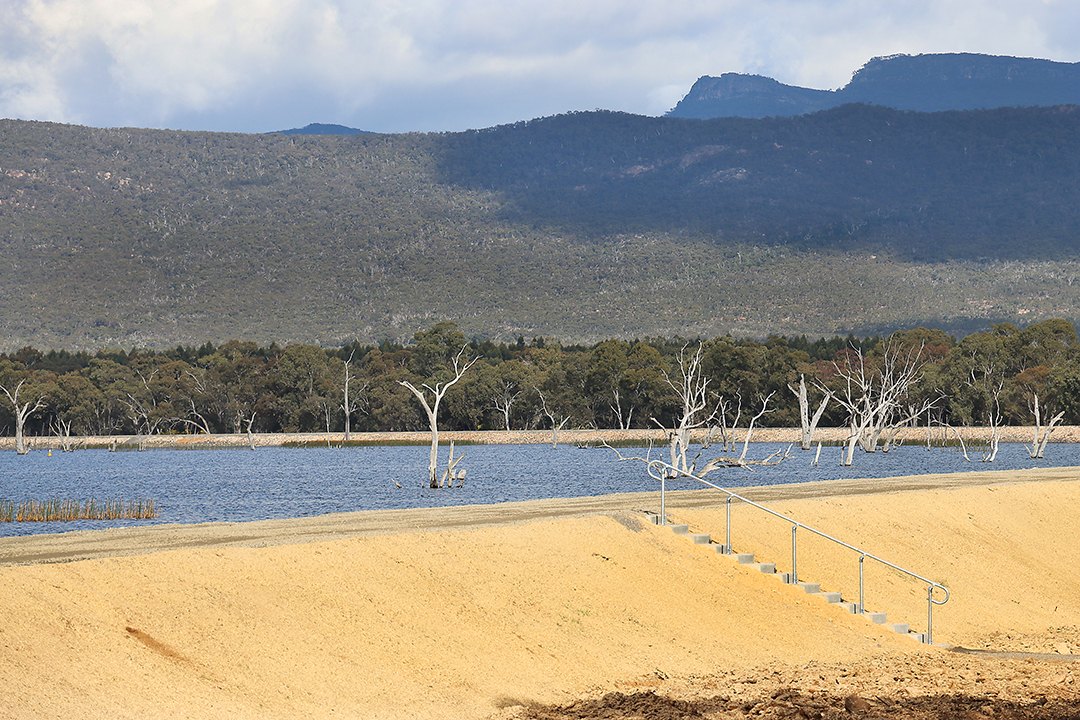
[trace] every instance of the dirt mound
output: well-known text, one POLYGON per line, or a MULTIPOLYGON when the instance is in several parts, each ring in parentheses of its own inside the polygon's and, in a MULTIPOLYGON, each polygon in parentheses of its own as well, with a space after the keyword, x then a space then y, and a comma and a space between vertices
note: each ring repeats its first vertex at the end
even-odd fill
POLYGON ((710 718, 738 718, 826 720, 848 720, 853 717, 869 719, 884 718, 891 720, 989 720, 993 718, 1007 718, 1011 720, 1076 720, 1080 714, 1074 701, 1042 698, 1027 703, 999 702, 986 696, 950 695, 915 698, 876 698, 870 701, 855 695, 843 697, 825 694, 807 695, 792 689, 786 689, 769 696, 733 704, 722 697, 698 701, 681 701, 659 696, 651 691, 628 696, 620 693, 611 693, 596 701, 579 701, 564 707, 531 709, 519 717, 530 720, 596 720, 616 718, 627 720, 706 720, 710 718))
MULTIPOLYGON (((1063 718, 1080 700, 1079 666, 1069 661, 1080 649, 1080 588, 1073 578, 1080 538, 1080 481, 1059 481, 811 498, 769 503, 948 584, 954 596, 935 612, 935 640, 994 653, 1033 653, 1039 656, 969 655, 926 646, 781 582, 628 511, 493 524, 500 508, 472 509, 493 521, 454 527, 450 510, 431 508, 428 529, 332 539, 334 521, 314 517, 314 535, 290 526, 294 544, 254 547, 226 546, 196 539, 201 527, 186 528, 174 549, 127 556, 0 568, 0 687, 0 719, 136 718, 523 718, 616 717, 634 718, 857 717, 1063 718)), ((868 607, 917 628, 926 620, 926 587, 888 569, 868 577, 868 607)), ((782 566, 790 549, 791 527, 760 522, 740 510, 733 514, 735 548, 782 566)), ((852 558, 809 545, 799 555, 799 577, 851 596, 852 558)), ((724 509, 698 505, 671 509, 672 518, 722 537, 724 509)), ((8 542, 22 557, 71 557, 55 548, 42 554, 36 543, 56 544, 56 537, 8 542)), ((210 537, 248 537, 248 544, 271 542, 265 535, 219 524, 201 528, 210 537)), ((75 545, 93 545, 93 537, 79 533, 75 545)))
POLYGON ((519 720, 588 720, 606 718, 653 720, 735 720, 746 718, 809 720, 849 720, 853 718, 903 720, 1076 720, 1080 715, 1080 695, 1074 685, 1080 666, 1062 661, 1035 662, 976 659, 952 653, 940 653, 915 656, 882 658, 866 665, 810 663, 801 667, 773 665, 749 671, 670 680, 657 689, 607 693, 599 697, 577 700, 569 704, 517 708, 509 717, 519 720))

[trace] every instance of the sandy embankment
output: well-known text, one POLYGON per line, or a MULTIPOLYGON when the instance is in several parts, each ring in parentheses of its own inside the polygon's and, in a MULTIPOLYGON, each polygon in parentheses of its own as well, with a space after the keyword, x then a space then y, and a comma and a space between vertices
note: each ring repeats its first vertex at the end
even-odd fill
MULTIPOLYGON (((441 510, 424 511, 435 530, 366 534, 311 542, 293 520, 293 544, 264 547, 199 547, 197 526, 171 549, 132 556, 0 568, 0 718, 422 718, 514 717, 541 703, 563 703, 613 690, 652 690, 682 697, 734 696, 785 678, 809 693, 979 693, 993 687, 995 701, 1027 702, 1040 695, 1079 698, 1071 665, 969 658, 925 647, 698 546, 626 508, 602 514, 589 513, 513 522, 447 528, 438 521, 441 510)), ((1080 483, 1075 468, 1023 474, 1024 483, 966 486, 902 492, 903 482, 881 484, 892 492, 860 495, 870 487, 841 484, 839 497, 819 482, 821 498, 771 499, 769 505, 950 586, 953 599, 935 611, 935 641, 1005 650, 1080 653, 1080 584, 1073 578, 1080 547, 1080 483)), ((868 579, 868 606, 921 630, 925 625, 925 590, 891 571, 875 572, 868 579)), ((740 509, 733 514, 734 545, 782 566, 790 565, 790 528, 740 509)), ((814 553, 809 539, 798 560, 800 577, 853 597, 851 554, 814 553)), ((723 506, 703 507, 698 492, 671 497, 669 515, 720 538, 724 525, 723 506)), ((245 525, 214 526, 205 532, 265 546, 267 539, 243 540, 245 525)), ((24 539, 0 540, 0 551, 30 551, 24 539)), ((655 493, 624 501, 655 509, 655 493)))
MULTIPOLYGON (((162 448, 193 449, 203 448, 245 447, 249 444, 247 436, 240 434, 188 435, 162 435, 145 436, 105 436, 72 438, 74 447, 162 448)), ((575 445, 596 445, 606 442, 641 442, 666 443, 666 431, 657 428, 624 430, 598 429, 563 429, 558 432, 557 439, 560 444, 575 445)), ((445 430, 440 432, 441 443, 466 442, 488 444, 544 444, 553 442, 552 430, 476 431, 455 431, 445 430)), ((341 443, 345 439, 343 433, 255 433, 252 440, 256 447, 278 446, 289 443, 341 443)), ((430 435, 428 431, 351 433, 351 440, 362 443, 430 443, 430 435)), ((903 430, 897 439, 907 444, 926 443, 929 438, 938 443, 944 439, 956 440, 958 431, 954 429, 917 427, 903 430)), ((800 443, 801 431, 797 428, 756 428, 751 435, 754 442, 800 443)), ((1000 427, 1000 441, 1032 443, 1034 428, 1028 426, 1000 427)), ((845 441, 849 432, 847 428, 819 428, 814 435, 814 442, 837 443, 845 441)), ((1052 442, 1080 442, 1080 426, 1058 426, 1051 435, 1052 442)), ((965 443, 988 442, 991 434, 990 427, 959 428, 965 443)), ((59 440, 51 436, 25 438, 30 449, 55 449, 60 447, 59 440)), ((14 449, 16 440, 12 437, 0 437, 0 451, 14 449)), ((745 428, 732 431, 737 443, 744 439, 745 428)), ((707 433, 694 434, 695 442, 700 442, 707 433)))

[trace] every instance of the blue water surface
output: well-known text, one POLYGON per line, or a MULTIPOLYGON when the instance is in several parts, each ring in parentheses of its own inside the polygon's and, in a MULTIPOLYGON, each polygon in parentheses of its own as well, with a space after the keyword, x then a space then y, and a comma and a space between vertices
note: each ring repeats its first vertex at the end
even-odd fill
MULTIPOLYGON (((0 453, 0 500, 93 499, 154 499, 160 511, 157 520, 0 523, 0 537, 162 523, 196 523, 314 516, 337 512, 475 504, 656 490, 642 462, 620 461, 614 451, 604 448, 581 449, 566 445, 481 445, 457 448, 457 455, 464 449, 467 475, 462 488, 432 490, 425 487, 429 448, 415 446, 302 449, 286 448, 127 451, 83 450, 68 453, 36 451, 21 457, 12 452, 0 453)), ((1003 444, 994 463, 979 462, 979 454, 969 452, 971 463, 958 450, 907 446, 876 454, 856 453, 853 467, 840 467, 841 447, 824 447, 817 467, 813 465, 815 451, 792 450, 793 456, 776 466, 719 470, 708 477, 726 487, 795 483, 821 480, 1080 465, 1080 444, 1048 444, 1045 460, 1032 460, 1022 444, 1003 444)), ((751 445, 747 458, 759 459, 785 446, 762 443, 751 445)), ((691 489, 697 484, 674 482, 668 489, 691 489)), ((645 455, 643 448, 620 450, 625 455, 645 455)), ((445 467, 448 447, 440 452, 440 468, 445 467)), ((705 457, 716 455, 715 448, 705 452, 705 457)))

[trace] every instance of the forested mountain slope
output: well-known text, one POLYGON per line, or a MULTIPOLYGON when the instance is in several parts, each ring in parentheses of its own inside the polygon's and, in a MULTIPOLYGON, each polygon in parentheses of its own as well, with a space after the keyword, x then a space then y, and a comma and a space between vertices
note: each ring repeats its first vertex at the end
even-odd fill
POLYGON ((781 120, 679 120, 602 112, 571 114, 473 132, 420 135, 290 136, 95 128, 0 120, 0 320, 7 350, 29 343, 41 348, 158 347, 228 341, 340 343, 406 337, 440 319, 453 319, 469 335, 502 338, 544 336, 587 342, 610 337, 861 333, 927 323, 964 333, 995 319, 1025 323, 1048 317, 1077 318, 1080 110, 1065 108, 923 114, 847 105, 831 111, 781 120))
POLYGON ((718 241, 749 241, 819 250, 881 250, 912 260, 1071 257, 1080 245, 1080 216, 1073 207, 1080 184, 1080 110, 1076 107, 915 114, 859 104, 794 118, 687 120, 650 118, 614 113, 573 114, 448 136, 441 141, 443 179, 499 192, 511 200, 519 218, 593 235, 672 230, 718 241))

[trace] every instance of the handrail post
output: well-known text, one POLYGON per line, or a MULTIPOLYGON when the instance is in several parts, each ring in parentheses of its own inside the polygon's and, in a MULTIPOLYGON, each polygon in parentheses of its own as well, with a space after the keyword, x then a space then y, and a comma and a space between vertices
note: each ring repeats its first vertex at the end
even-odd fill
POLYGON ((733 553, 731 538, 731 504, 734 496, 728 495, 726 502, 726 533, 725 548, 724 552, 729 555, 733 553))
POLYGON ((928 620, 926 638, 926 644, 931 645, 933 644, 932 637, 932 610, 934 602, 933 599, 933 591, 934 587, 932 584, 928 586, 928 620))
POLYGON ((798 583, 797 566, 797 533, 798 525, 792 525, 792 575, 791 582, 793 585, 798 583))
POLYGON ((661 478, 661 495, 660 518, 660 525, 666 525, 666 498, 665 477, 666 473, 662 473, 661 478))
POLYGON ((865 610, 864 583, 864 567, 865 553, 862 553, 859 558, 859 597, 858 614, 863 614, 865 610))

